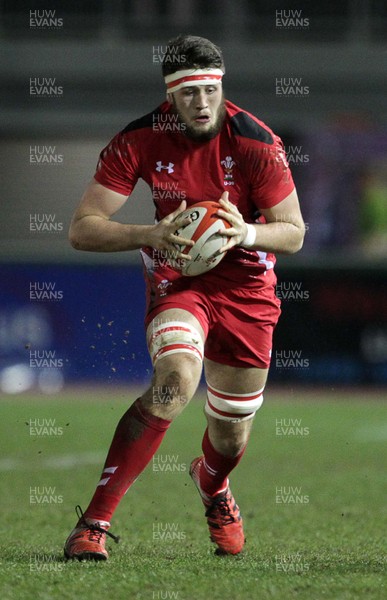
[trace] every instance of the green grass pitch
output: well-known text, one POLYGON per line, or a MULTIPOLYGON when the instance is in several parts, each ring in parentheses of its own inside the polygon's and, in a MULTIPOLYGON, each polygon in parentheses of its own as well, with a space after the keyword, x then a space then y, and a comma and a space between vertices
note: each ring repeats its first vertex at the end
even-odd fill
POLYGON ((62 557, 63 543, 75 522, 75 504, 85 508, 96 484, 115 425, 136 394, 113 388, 109 390, 68 392, 50 398, 43 396, 9 396, 1 400, 0 438, 2 454, 0 460, 1 500, 0 597, 4 600, 89 600, 100 599, 253 600, 257 599, 342 600, 386 598, 385 577, 386 500, 385 473, 386 412, 381 395, 361 393, 267 390, 265 403, 257 415, 248 450, 231 478, 231 486, 245 519, 246 550, 239 557, 216 557, 209 538, 200 499, 187 473, 191 459, 199 454, 204 423, 202 393, 173 424, 156 456, 119 505, 111 528, 122 537, 118 546, 109 540, 110 559, 107 563, 65 562, 62 557))

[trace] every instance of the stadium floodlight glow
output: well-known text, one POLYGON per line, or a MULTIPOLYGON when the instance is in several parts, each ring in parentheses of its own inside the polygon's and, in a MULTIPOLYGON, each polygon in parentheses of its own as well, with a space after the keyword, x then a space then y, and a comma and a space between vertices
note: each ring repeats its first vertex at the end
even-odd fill
POLYGON ((22 393, 32 388, 35 382, 35 377, 28 366, 22 363, 18 363, 3 369, 0 373, 0 387, 2 391, 7 394, 15 394, 22 393))

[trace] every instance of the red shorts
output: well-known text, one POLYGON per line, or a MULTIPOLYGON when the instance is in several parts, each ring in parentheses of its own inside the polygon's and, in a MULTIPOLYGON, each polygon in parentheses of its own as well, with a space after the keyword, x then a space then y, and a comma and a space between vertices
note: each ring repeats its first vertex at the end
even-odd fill
POLYGON ((246 368, 253 367, 268 368, 270 364, 273 332, 280 315, 280 300, 276 297, 273 284, 263 288, 248 287, 242 288, 229 287, 225 290, 202 278, 184 278, 172 283, 168 280, 148 281, 147 292, 148 307, 146 319, 146 326, 163 311, 174 308, 185 309, 198 319, 205 333, 205 357, 213 361, 230 366, 246 368))

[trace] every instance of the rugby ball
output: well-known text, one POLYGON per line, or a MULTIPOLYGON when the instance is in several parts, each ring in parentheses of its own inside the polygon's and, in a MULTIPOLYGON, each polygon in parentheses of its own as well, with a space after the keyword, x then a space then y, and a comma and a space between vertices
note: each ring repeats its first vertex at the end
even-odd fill
POLYGON ((214 268, 224 257, 226 253, 218 254, 219 249, 227 243, 228 239, 225 235, 219 235, 219 231, 231 227, 231 224, 217 215, 217 211, 222 207, 217 202, 211 201, 203 201, 193 205, 180 214, 175 218, 180 220, 183 217, 190 217, 191 223, 176 230, 175 234, 195 242, 194 246, 187 246, 175 245, 184 254, 191 255, 191 260, 186 260, 182 259, 179 263, 179 269, 184 276, 196 276, 204 273, 214 268))

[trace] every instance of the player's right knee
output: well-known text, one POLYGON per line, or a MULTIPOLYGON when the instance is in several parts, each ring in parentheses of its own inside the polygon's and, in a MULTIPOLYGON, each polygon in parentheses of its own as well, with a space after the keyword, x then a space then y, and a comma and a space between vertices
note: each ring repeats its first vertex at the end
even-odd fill
POLYGON ((180 321, 171 321, 156 325, 152 322, 148 329, 148 346, 153 365, 155 366, 160 359, 174 355, 184 354, 194 358, 202 363, 203 359, 204 347, 203 341, 199 332, 193 325, 180 321))

